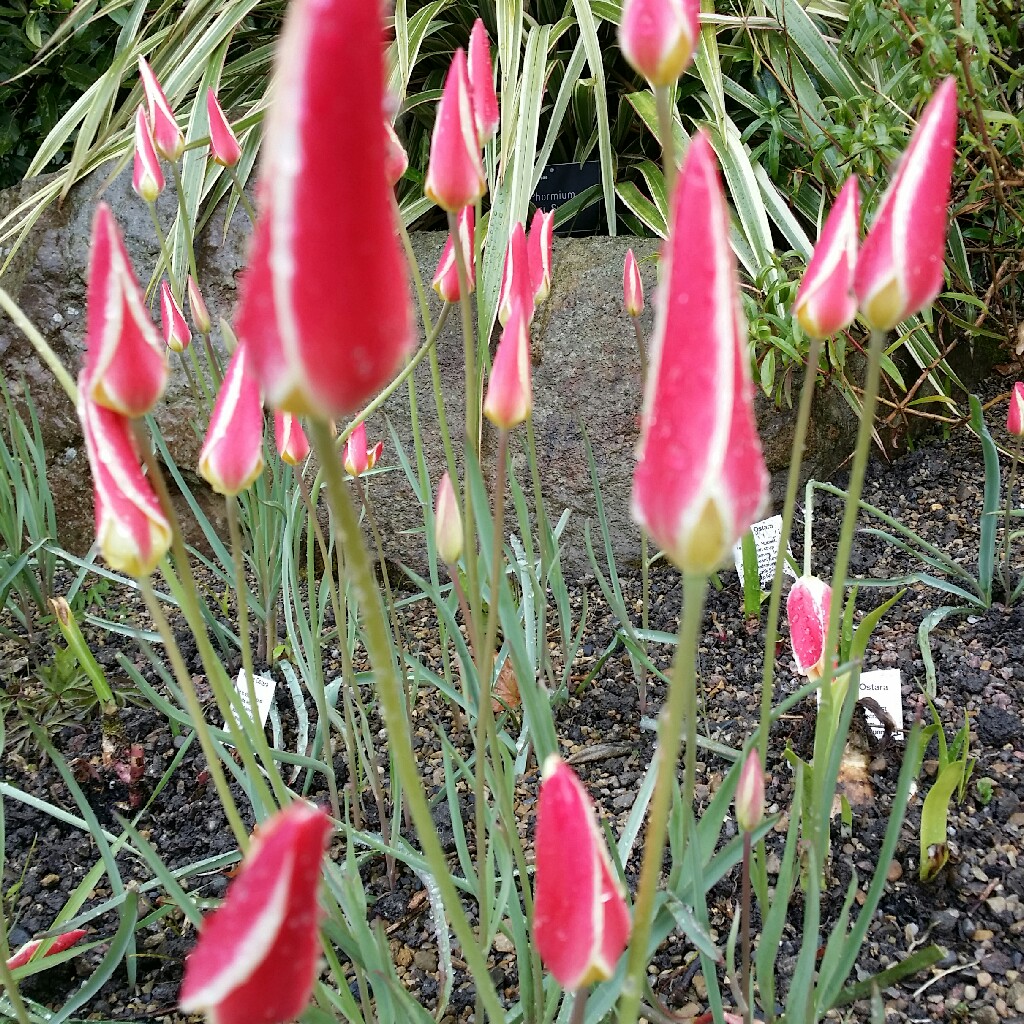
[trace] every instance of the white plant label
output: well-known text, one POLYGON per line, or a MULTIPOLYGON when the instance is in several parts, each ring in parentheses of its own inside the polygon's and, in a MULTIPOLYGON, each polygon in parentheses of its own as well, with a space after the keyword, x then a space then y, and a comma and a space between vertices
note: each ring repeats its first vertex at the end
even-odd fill
MULTIPOLYGON (((771 584, 781 539, 782 527, 782 515, 777 515, 752 525, 757 557, 760 586, 765 589, 771 584)), ((742 583, 743 573, 742 540, 734 546, 733 552, 736 569, 742 583)), ((784 561, 783 568, 784 573, 795 579, 796 575, 788 561, 784 561)), ((787 554, 792 557, 792 550, 787 544, 787 554)))
MULTIPOLYGON (((899 669, 881 669, 861 673, 858 694, 859 698, 869 697, 875 700, 888 715, 895 725, 894 737, 898 739, 903 738, 904 726, 901 675, 899 669)), ((885 731, 884 725, 870 709, 865 708, 866 721, 876 738, 881 738, 885 731)))
MULTIPOLYGON (((254 685, 260 726, 265 727, 273 700, 277 682, 271 678, 257 675, 254 679, 254 685)), ((249 699, 248 687, 244 669, 241 669, 235 682, 235 687, 240 696, 242 705, 248 715, 252 719, 252 711, 249 699)), ((236 710, 234 713, 236 721, 241 725, 241 721, 236 710)), ((229 730, 226 720, 222 729, 229 730)))

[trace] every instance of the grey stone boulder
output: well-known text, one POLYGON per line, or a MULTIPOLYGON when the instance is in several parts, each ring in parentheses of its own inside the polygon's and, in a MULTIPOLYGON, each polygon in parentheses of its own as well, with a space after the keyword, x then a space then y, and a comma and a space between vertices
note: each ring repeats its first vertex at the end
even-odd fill
MULTIPOLYGON (((645 335, 651 331, 654 262, 643 259, 658 250, 655 239, 603 238, 555 239, 551 296, 537 313, 532 334, 535 438, 547 509, 552 522, 567 508, 571 514, 563 542, 563 559, 572 573, 588 571, 583 525, 596 514, 584 445, 584 429, 592 447, 619 566, 636 566, 640 542, 629 515, 629 494, 641 399, 640 367, 633 328, 622 307, 622 269, 625 252, 631 245, 640 260, 648 302, 641 321, 645 335)), ((146 206, 132 193, 128 171, 112 179, 100 170, 74 189, 60 208, 51 205, 30 230, 2 280, 74 376, 81 362, 85 329, 85 286, 91 219, 100 198, 112 206, 144 286, 157 264, 158 248, 146 206)), ((40 410, 50 454, 50 483, 57 499, 60 540, 72 550, 82 551, 92 542, 92 489, 75 412, 28 342, 8 319, 0 316, 0 365, 7 380, 17 389, 24 380, 40 410)), ((411 456, 413 436, 407 390, 403 385, 368 422, 369 440, 386 439, 383 464, 394 469, 372 477, 371 494, 389 559, 423 570, 422 509, 398 464, 386 419, 411 456)), ((231 317, 238 275, 243 268, 250 225, 239 208, 226 226, 222 208, 208 223, 197 242, 196 255, 203 294, 214 317, 231 317)), ((156 416, 174 458, 216 523, 221 504, 194 472, 201 441, 184 377, 178 368, 156 416)), ((803 472, 823 479, 833 473, 849 453, 856 427, 854 415, 836 390, 818 388, 803 472)), ((463 416, 463 352, 459 316, 451 315, 437 342, 448 422, 457 450, 461 450, 463 416)), ((780 409, 758 392, 757 417, 777 502, 782 496, 796 410, 780 409)), ((435 482, 445 465, 427 360, 414 373, 426 460, 435 482)), ((428 288, 445 238, 444 233, 413 234, 413 249, 428 288)), ((529 472, 523 456, 524 430, 513 434, 511 466, 526 491, 530 491, 529 472)), ((28 182, 0 196, 0 217, 15 207, 38 183, 28 182)), ((174 196, 164 193, 157 208, 166 226, 176 210, 174 196)), ((485 470, 493 456, 494 437, 484 432, 485 470)), ((441 306, 431 291, 432 313, 436 317, 441 306)))

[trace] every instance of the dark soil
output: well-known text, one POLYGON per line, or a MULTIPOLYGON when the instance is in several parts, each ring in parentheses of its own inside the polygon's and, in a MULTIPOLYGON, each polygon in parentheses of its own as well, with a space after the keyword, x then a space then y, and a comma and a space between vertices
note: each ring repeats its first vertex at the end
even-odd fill
MULTIPOLYGON (((937 708, 948 739, 967 721, 975 768, 962 802, 953 806, 949 821, 949 862, 932 883, 918 881, 920 805, 936 773, 936 745, 930 747, 888 874, 889 882, 851 981, 867 977, 934 941, 947 951, 937 965, 882 992, 888 1021, 1024 1021, 1024 606, 997 605, 944 619, 932 632, 937 708)), ((48 641, 32 652, 11 648, 0 660, 10 698, 2 776, 16 790, 80 815, 67 784, 25 726, 25 716, 44 721, 101 826, 118 835, 118 818, 142 814, 136 827, 173 870, 235 849, 197 744, 171 730, 165 717, 150 707, 128 704, 119 717, 120 736, 104 745, 97 714, 76 714, 73 706, 44 708, 36 675, 39 661, 53 655, 48 641), (188 745, 171 775, 164 774, 188 745)), ((650 683, 648 717, 642 722, 632 668, 621 644, 601 663, 618 627, 595 584, 587 584, 588 632, 572 676, 582 686, 557 713, 563 753, 574 764, 616 834, 627 816, 655 746, 650 721, 665 697, 661 684, 650 683)), ((977 561, 983 468, 979 442, 962 427, 948 439, 932 439, 890 464, 872 463, 864 496, 967 566, 977 561)), ((58 819, 7 792, 3 893, 12 947, 47 929, 99 857, 88 831, 58 819)), ((141 858, 121 852, 116 859, 124 885, 139 884, 143 920, 128 957, 136 976, 132 985, 123 962, 106 985, 75 1014, 111 1020, 173 1021, 182 964, 196 937, 158 887, 143 886, 153 875, 141 858)), ((730 569, 721 573, 722 590, 710 590, 701 639, 702 731, 718 742, 738 747, 758 721, 764 623, 744 619, 740 583, 730 569)), ((864 887, 873 871, 905 745, 899 739, 878 743, 864 731, 871 797, 854 811, 852 830, 833 821, 831 887, 822 910, 823 936, 836 920, 853 869, 864 887)), ((400 977, 431 1008, 437 997, 437 956, 420 881, 401 871, 392 889, 381 860, 363 871, 371 918, 379 919, 390 941, 400 977)), ((864 667, 900 669, 907 721, 931 715, 921 699, 926 677, 916 631, 928 612, 955 599, 919 582, 881 619, 864 667)), ((782 815, 768 841, 769 871, 779 866, 793 775, 781 756, 786 741, 809 759, 814 709, 807 700, 773 732, 768 799, 770 813, 782 815)), ((673 934, 657 955, 653 989, 666 1008, 682 1020, 704 1012, 706 987, 692 946, 673 934)), ((53 1008, 66 1003, 95 968, 107 947, 102 941, 79 957, 24 981, 24 995, 53 1008)), ((906 572, 911 562, 880 539, 861 534, 853 552, 852 574, 874 581, 906 572)), ((415 719, 425 779, 436 788, 443 772, 431 723, 451 721, 432 693, 421 691, 415 719)), ((652 578, 651 629, 676 631, 681 600, 679 574, 659 567, 652 578)), ((836 502, 822 499, 815 508, 812 570, 827 579, 841 519, 836 502)), ((707 894, 715 939, 724 945, 739 895, 739 872, 733 872, 707 894)), ((96 633, 89 638, 112 678, 126 680, 115 659, 119 651, 152 678, 149 663, 131 640, 96 633)), ((440 655, 429 614, 415 604, 408 609, 406 635, 411 651, 429 662, 440 655)), ((202 901, 222 897, 232 865, 226 863, 193 872, 179 881, 202 901)), ((697 802, 704 807, 729 765, 700 751, 697 802)), ((778 958, 783 982, 799 948, 800 910, 794 905, 778 958)), ((530 831, 538 781, 533 768, 518 784, 519 826, 530 831)), ((798 686, 788 642, 777 651, 776 700, 798 686)), ((498 947, 494 952, 494 977, 510 999, 515 996, 514 960, 498 947)), ((472 1011, 472 990, 465 975, 458 975, 447 1024, 472 1011)), ((113 910, 89 922, 89 941, 110 939, 118 924, 113 910)), ((287 687, 278 686, 278 703, 287 739, 296 728, 287 687)), ((83 908, 98 906, 113 895, 106 874, 84 897, 83 908)), ((861 589, 857 604, 863 611, 893 595, 892 589, 861 589)), ((998 443, 1007 441, 1001 430, 1006 404, 998 404, 988 416, 998 443)), ((626 580, 627 607, 639 609, 640 581, 626 580)), ((861 1002, 837 1019, 868 1020, 868 1005, 861 1002)), ((123 614, 145 625, 145 618, 127 598, 123 614)), ((802 522, 794 525, 793 550, 801 561, 802 522)), ((377 813, 368 793, 361 800, 371 826, 377 813)), ((638 856, 626 865, 628 882, 635 886, 638 856)), ((998 379, 987 386, 992 398, 1010 385, 998 379)), ((116 595, 106 594, 104 615, 111 618, 116 595)), ((328 800, 315 779, 310 797, 328 800)), ((582 603, 582 586, 572 594, 577 615, 582 603)), ((656 658, 666 668, 671 653, 666 647, 656 658)), ((446 809, 437 824, 452 834, 446 809)), ((348 779, 339 759, 339 786, 348 779)), ((1022 570, 1019 548, 1011 568, 1022 570)), ((469 797, 462 813, 472 819, 469 797)))

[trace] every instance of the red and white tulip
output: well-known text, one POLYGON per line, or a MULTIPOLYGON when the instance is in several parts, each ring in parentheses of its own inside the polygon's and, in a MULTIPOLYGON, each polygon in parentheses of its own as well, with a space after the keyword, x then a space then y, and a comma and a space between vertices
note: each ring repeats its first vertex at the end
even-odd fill
POLYGON ((644 298, 643 285, 638 266, 633 250, 629 248, 625 257, 623 279, 624 305, 629 315, 634 318, 640 316, 644 308, 644 298))
MULTIPOLYGON (((438 264, 432 284, 433 288, 444 301, 454 303, 460 301, 460 291, 456 253, 453 236, 449 233, 438 264)), ((468 205, 458 215, 458 238, 467 277, 468 294, 472 294, 475 288, 474 233, 474 208, 468 205)))
POLYGON ((538 208, 532 220, 527 238, 528 261, 534 302, 537 306, 545 301, 550 291, 554 219, 556 211, 544 212, 538 208))
POLYGON ((343 457, 344 466, 349 475, 357 478, 375 467, 383 452, 384 442, 380 440, 372 449, 368 448, 365 422, 359 422, 346 439, 343 457))
POLYGON ((274 422, 276 448, 281 459, 288 464, 294 466, 298 465, 306 459, 310 451, 309 443, 298 417, 288 413, 276 412, 274 422))
POLYGON ((642 75, 654 86, 667 86, 673 84, 682 74, 690 63, 698 39, 699 27, 700 0, 625 0, 619 31, 619 42, 623 55, 633 68, 642 75))
POLYGON ((793 583, 787 598, 787 615, 793 652, 798 672, 812 680, 821 678, 825 667, 825 643, 828 630, 831 587, 818 577, 802 576, 793 583))
POLYGON ((526 308, 532 309, 532 299, 528 300, 530 304, 527 308, 523 300, 515 298, 495 354, 483 406, 483 414, 496 426, 508 430, 525 421, 532 411, 532 396, 529 324, 526 308))
POLYGON ((500 123, 500 109, 495 91, 489 41, 482 19, 476 18, 471 33, 468 52, 468 73, 474 118, 479 143, 482 147, 495 133, 500 123))
POLYGON ((165 181, 154 142, 151 127, 144 108, 140 106, 137 110, 135 119, 134 140, 133 190, 148 203, 154 203, 165 187, 165 181))
POLYGON ((237 138, 221 107, 213 88, 207 88, 207 108, 211 155, 216 163, 227 168, 235 167, 241 158, 241 148, 237 138))
POLYGON ((160 294, 161 302, 161 317, 165 343, 170 351, 181 354, 191 343, 191 332, 183 313, 175 299, 168 282, 164 280, 161 284, 160 294))
POLYGON ((149 121, 152 128, 154 144, 157 152, 165 159, 173 163, 179 159, 184 151, 184 136, 178 126, 165 94, 160 84, 144 57, 139 57, 139 68, 148 109, 149 121))

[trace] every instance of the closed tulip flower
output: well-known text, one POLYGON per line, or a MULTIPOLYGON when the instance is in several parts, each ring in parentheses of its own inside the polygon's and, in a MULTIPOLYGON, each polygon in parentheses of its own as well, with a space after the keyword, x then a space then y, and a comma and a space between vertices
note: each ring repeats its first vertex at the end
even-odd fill
POLYGON ((749 752, 742 768, 735 795, 735 806, 737 823, 743 832, 754 832, 763 821, 765 798, 765 783, 764 774, 757 748, 752 748, 749 752))
POLYGON ((171 527, 148 478, 142 470, 129 419, 93 401, 86 371, 79 376, 78 413, 93 481, 96 541, 107 564, 116 571, 138 578, 150 575, 169 549, 172 537, 171 527))
POLYGON ((463 526, 457 497, 450 476, 446 471, 438 484, 435 511, 435 543, 438 554, 445 564, 451 566, 457 564, 463 549, 463 526))
POLYGON ((851 177, 844 184, 826 221, 799 288, 794 306, 794 312, 802 328, 813 337, 826 338, 849 326, 856 314, 857 304, 853 291, 853 277, 857 259, 859 224, 859 195, 857 177, 851 177))
POLYGON ((385 175, 389 185, 393 188, 400 180, 408 168, 408 156, 391 123, 385 120, 384 124, 386 136, 386 152, 385 175))
POLYGON ((276 83, 267 116, 260 174, 259 209, 248 266, 241 283, 236 326, 239 339, 249 345, 254 372, 271 407, 324 420, 347 418, 363 407, 398 371, 414 343, 405 261, 397 235, 393 194, 386 175, 387 137, 381 113, 384 108, 384 60, 380 4, 348 0, 292 0, 278 48, 276 83))
POLYGON ((212 329, 212 321, 198 284, 190 273, 187 282, 187 294, 194 327, 198 333, 205 335, 210 333, 212 329))
POLYGON ((623 278, 624 304, 629 316, 636 318, 642 314, 644 307, 644 297, 642 281, 635 256, 632 249, 628 249, 625 257, 623 278))
POLYGON ((188 347, 191 341, 191 333, 186 320, 171 291, 169 283, 165 280, 161 284, 160 294, 161 300, 161 316, 165 343, 170 350, 180 354, 188 347))
MULTIPOLYGON (((455 247, 452 235, 449 233, 431 286, 443 300, 452 303, 458 302, 460 298, 460 291, 455 247)), ((474 210, 472 206, 467 206, 458 214, 458 237, 467 276, 468 294, 472 294, 475 289, 474 237, 474 210)))
POLYGON ((625 0, 619 32, 620 47, 629 64, 654 86, 670 86, 681 76, 692 59, 699 32, 700 0, 625 0))
POLYGON ((227 168, 236 167, 241 157, 241 148, 237 138, 221 107, 213 88, 207 88, 207 108, 211 155, 216 163, 227 168))
POLYGON ((472 28, 468 53, 468 73, 474 118, 479 143, 482 147, 495 133, 500 123, 500 111, 495 91, 489 41, 482 19, 477 18, 472 28))
POLYGON ((787 598, 787 614, 794 657, 799 673, 812 680, 819 679, 824 672, 825 662, 824 646, 828 629, 831 589, 825 582, 815 576, 802 576, 793 583, 787 598))
POLYGON ((429 163, 424 189, 426 196, 447 212, 457 212, 466 206, 475 203, 486 191, 486 183, 475 122, 465 52, 458 48, 452 61, 437 110, 431 143, 429 163))
POLYGON ((532 411, 532 393, 529 328, 523 301, 517 298, 514 302, 495 354, 482 411, 487 419, 500 428, 508 430, 525 421, 532 411))
POLYGON ((534 283, 530 268, 529 245, 524 227, 521 222, 513 227, 505 256, 501 286, 499 295, 498 320, 503 326, 507 323, 514 303, 518 301, 522 306, 528 321, 532 321, 535 306, 533 287, 534 283))
POLYGON ((545 212, 538 209, 534 214, 527 238, 528 261, 534 302, 537 306, 545 301, 550 291, 554 217, 554 211, 545 212))
POLYGON ((28 964, 33 956, 44 942, 49 942, 49 947, 44 955, 51 956, 62 952, 78 943, 88 933, 82 929, 76 929, 60 934, 49 940, 32 940, 22 945, 6 962, 6 966, 10 971, 28 964))
POLYGON ((151 127, 144 108, 140 106, 136 111, 134 141, 133 189, 145 202, 153 203, 164 189, 165 181, 153 139, 151 127))
POLYGON ((378 442, 372 449, 368 449, 365 422, 360 422, 349 435, 346 441, 343 458, 345 469, 351 477, 358 477, 371 470, 375 467, 383 451, 383 441, 378 442))
POLYGON ((895 173, 862 246, 855 271, 854 286, 862 314, 873 328, 886 331, 928 306, 940 291, 944 278, 944 258, 957 123, 956 79, 945 79, 923 111, 917 127, 895 173))
POLYGON ((1016 382, 1011 393, 1007 416, 1006 429, 1012 435, 1018 437, 1024 437, 1024 382, 1016 382))
POLYGON ((173 163, 179 160, 184 150, 184 137, 178 125, 162 88, 144 57, 139 57, 139 68, 148 109, 149 121, 152 127, 155 148, 162 157, 173 163))
POLYGON ((629 938, 631 922, 622 887, 615 875, 596 818, 594 806, 578 777, 557 755, 550 755, 544 763, 538 804, 536 834, 536 864, 533 935, 541 960, 562 987, 571 991, 611 977, 629 938))
POLYGON ((238 872, 229 885, 222 905, 204 919, 196 946, 187 959, 179 1002, 183 1013, 205 1013, 210 1024, 283 1024, 298 1018, 309 1002, 317 975, 322 950, 318 925, 321 914, 318 892, 324 848, 332 826, 325 812, 297 801, 260 826, 238 872))
POLYGON ((249 351, 244 343, 239 343, 228 364, 214 407, 198 466, 199 472, 216 491, 227 496, 235 495, 248 488, 263 470, 263 411, 259 383, 249 370, 249 351))
POLYGON ((740 305, 736 265, 729 241, 728 212, 710 141, 703 132, 692 139, 675 187, 669 235, 662 255, 662 277, 651 344, 632 499, 633 516, 683 573, 708 574, 718 567, 753 521, 766 498, 768 478, 756 429, 746 327, 740 305))
POLYGON ((92 401, 128 417, 141 417, 151 410, 163 393, 168 375, 164 343, 150 317, 121 236, 109 206, 100 202, 94 217, 87 283, 85 377, 92 401))
POLYGON ((288 413, 277 412, 274 419, 275 427, 275 438, 277 450, 281 460, 294 467, 304 461, 310 452, 310 445, 298 418, 288 413))

